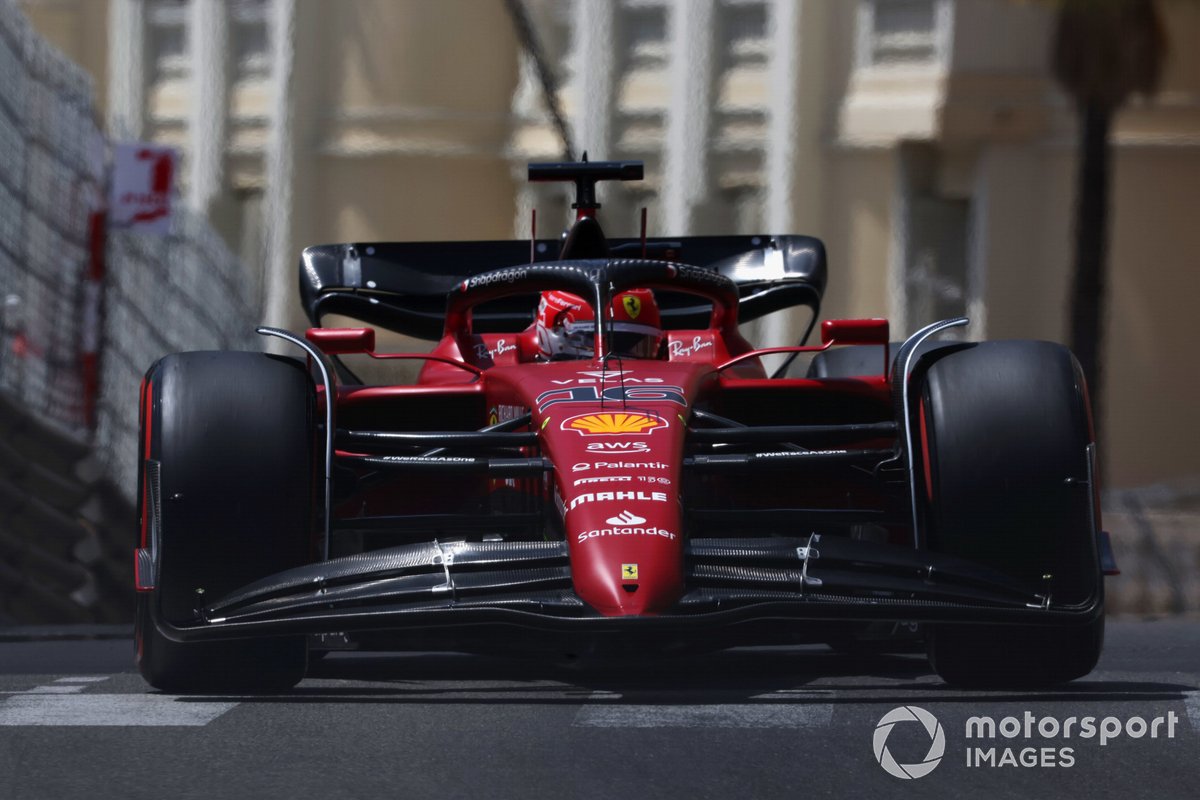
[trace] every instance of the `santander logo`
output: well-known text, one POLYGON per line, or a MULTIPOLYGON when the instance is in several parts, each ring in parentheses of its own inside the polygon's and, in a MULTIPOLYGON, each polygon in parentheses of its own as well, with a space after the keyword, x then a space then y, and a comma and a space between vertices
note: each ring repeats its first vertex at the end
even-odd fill
POLYGON ((614 526, 619 525, 623 526, 644 524, 647 520, 626 510, 616 516, 607 519, 606 523, 614 526))

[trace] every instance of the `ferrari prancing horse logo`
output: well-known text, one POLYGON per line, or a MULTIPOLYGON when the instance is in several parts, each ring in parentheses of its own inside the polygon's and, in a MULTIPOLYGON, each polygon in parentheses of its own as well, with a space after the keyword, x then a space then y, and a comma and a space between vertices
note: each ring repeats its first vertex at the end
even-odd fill
POLYGON ((638 580, 638 564, 633 563, 631 564, 622 564, 621 577, 627 580, 638 580))
POLYGON ((631 295, 625 295, 622 299, 624 309, 631 319, 635 319, 639 316, 641 309, 641 301, 637 296, 631 295))

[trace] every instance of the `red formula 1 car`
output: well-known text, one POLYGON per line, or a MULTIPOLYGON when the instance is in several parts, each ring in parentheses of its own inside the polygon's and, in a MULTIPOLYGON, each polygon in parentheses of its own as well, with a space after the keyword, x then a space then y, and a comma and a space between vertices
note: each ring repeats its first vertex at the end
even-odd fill
POLYGON ((299 682, 314 641, 373 649, 588 648, 686 649, 803 641, 845 645, 916 636, 944 680, 965 685, 1051 684, 1083 676, 1095 666, 1103 639, 1103 579, 1108 542, 1099 529, 1094 444, 1085 384, 1072 354, 1059 345, 1032 341, 938 344, 929 337, 967 320, 943 320, 893 345, 884 320, 825 320, 819 345, 753 350, 738 324, 784 308, 808 305, 816 320, 826 273, 824 247, 813 237, 772 236, 607 239, 596 218, 595 182, 642 177, 638 161, 530 165, 530 179, 575 181, 577 220, 562 240, 312 246, 301 257, 301 295, 314 326, 305 336, 261 328, 295 345, 305 361, 250 352, 196 352, 167 356, 149 368, 142 389, 137 648, 140 670, 151 685, 168 691, 272 690, 299 682), (343 364, 345 354, 424 361, 415 385, 365 385, 343 364), (329 313, 438 342, 429 354, 376 354, 374 328, 320 328, 329 313), (766 374, 761 355, 813 353, 804 378, 766 374))

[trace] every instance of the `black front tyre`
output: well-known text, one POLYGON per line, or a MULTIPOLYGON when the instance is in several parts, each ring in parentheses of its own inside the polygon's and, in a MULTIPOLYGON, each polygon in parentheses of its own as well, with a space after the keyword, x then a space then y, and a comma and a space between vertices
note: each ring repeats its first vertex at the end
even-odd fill
MULTIPOLYGON (((916 416, 919 499, 930 549, 963 557, 1001 570, 1050 595, 1053 604, 1085 607, 1103 594, 1089 476, 1089 447, 1092 435, 1084 381, 1074 357, 1062 346, 1044 342, 1002 340, 931 353, 913 376, 920 391, 916 416)), ((971 687, 1048 686, 1083 677, 1095 667, 1103 644, 1104 618, 1100 612, 1092 620, 1070 626, 941 624, 930 627, 928 653, 933 669, 948 683, 971 687)))
POLYGON ((150 603, 156 603, 163 621, 180 625, 195 622, 197 609, 254 580, 306 562, 312 546, 314 465, 314 390, 306 369, 295 360, 244 352, 197 352, 167 356, 148 371, 142 415, 139 499, 145 495, 145 460, 158 461, 161 477, 161 518, 159 566, 156 590, 138 594, 135 627, 138 667, 145 680, 157 689, 174 693, 276 691, 292 687, 303 678, 306 668, 306 638, 296 636, 183 644, 167 638, 153 624, 150 603))

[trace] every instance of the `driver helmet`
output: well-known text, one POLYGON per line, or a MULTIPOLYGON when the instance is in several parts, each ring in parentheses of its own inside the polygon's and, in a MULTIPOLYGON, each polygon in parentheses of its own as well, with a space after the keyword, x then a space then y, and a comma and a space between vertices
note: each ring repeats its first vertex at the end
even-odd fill
MULTIPOLYGON (((535 321, 538 346, 541 356, 549 361, 593 357, 595 318, 594 310, 580 297, 571 293, 556 290, 542 293, 535 321)), ((659 310, 652 291, 648 289, 632 289, 615 294, 610 307, 611 353, 632 358, 657 358, 664 338, 659 310)))

